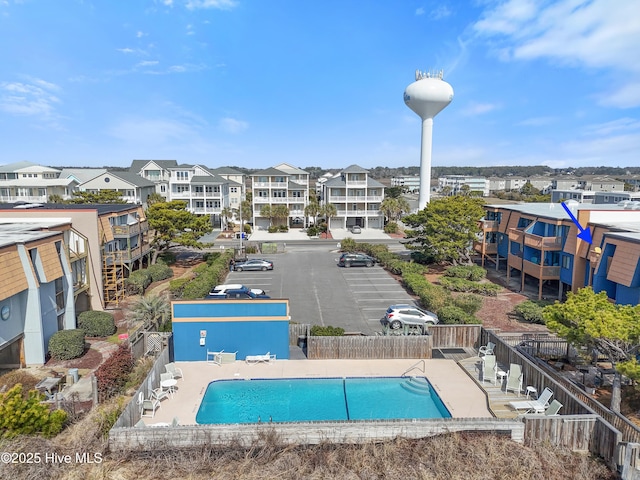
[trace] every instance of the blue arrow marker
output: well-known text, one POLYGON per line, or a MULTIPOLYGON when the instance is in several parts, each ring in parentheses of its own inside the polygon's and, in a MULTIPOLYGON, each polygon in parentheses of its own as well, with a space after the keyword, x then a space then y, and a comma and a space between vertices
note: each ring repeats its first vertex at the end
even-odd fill
POLYGON ((590 228, 587 227, 586 229, 582 227, 576 218, 572 213, 567 205, 562 201, 562 206, 579 230, 580 232, 576 237, 590 244, 592 243, 592 238, 590 228))

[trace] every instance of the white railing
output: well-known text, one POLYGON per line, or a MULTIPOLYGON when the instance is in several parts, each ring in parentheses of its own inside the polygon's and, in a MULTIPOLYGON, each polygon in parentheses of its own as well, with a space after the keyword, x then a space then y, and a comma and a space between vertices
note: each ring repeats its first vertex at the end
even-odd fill
POLYGON ((269 188, 287 188, 287 182, 254 182, 254 187, 269 188))

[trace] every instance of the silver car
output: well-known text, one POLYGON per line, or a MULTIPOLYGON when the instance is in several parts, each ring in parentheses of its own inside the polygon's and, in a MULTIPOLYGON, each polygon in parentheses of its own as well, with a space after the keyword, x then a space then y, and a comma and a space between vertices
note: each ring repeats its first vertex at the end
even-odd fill
POLYGON ((427 326, 439 323, 439 319, 435 313, 431 312, 409 304, 398 304, 392 305, 387 309, 385 316, 385 322, 394 330, 400 329, 404 327, 404 325, 414 325, 427 326))

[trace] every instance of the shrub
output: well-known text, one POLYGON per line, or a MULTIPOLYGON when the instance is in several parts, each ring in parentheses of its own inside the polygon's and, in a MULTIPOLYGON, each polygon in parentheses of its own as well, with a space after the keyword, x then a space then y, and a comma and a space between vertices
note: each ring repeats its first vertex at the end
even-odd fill
POLYGON ((250 234, 252 233, 252 229, 250 225, 248 224, 244 224, 243 226, 243 230, 246 234, 250 234))
POLYGON ((482 306, 483 301, 481 296, 474 294, 463 294, 453 298, 453 304, 469 314, 474 315, 482 306))
POLYGON ((310 236, 318 236, 319 234, 319 230, 317 226, 313 225, 312 225, 307 228, 307 235, 310 236))
POLYGON ((535 301, 529 300, 520 304, 515 307, 514 312, 520 316, 524 320, 528 322, 540 324, 545 324, 542 314, 543 308, 547 305, 552 303, 548 301, 535 301))
POLYGON ((129 294, 137 295, 142 295, 148 286, 152 283, 152 279, 151 275, 146 268, 143 270, 138 270, 131 273, 128 278, 125 279, 125 285, 129 294))
POLYGON ((205 252, 203 255, 203 259, 207 264, 211 265, 221 254, 220 252, 205 252))
POLYGON ((398 224, 395 222, 389 222, 388 224, 384 226, 384 232, 387 233, 392 233, 394 234, 398 232, 398 224))
POLYGON ((102 401, 118 394, 123 393, 123 391, 134 365, 134 361, 130 351, 128 343, 121 343, 116 351, 96 370, 95 375, 97 380, 98 392, 102 401))
POLYGON ((28 392, 30 390, 34 390, 36 385, 39 381, 38 378, 24 369, 17 369, 0 376, 0 391, 8 390, 18 384, 22 384, 24 392, 28 392))
POLYGON ((42 402, 45 396, 32 389, 25 398, 22 384, 17 384, 5 393, 0 393, 0 438, 10 438, 20 435, 26 435, 41 434, 46 437, 54 436, 61 431, 67 416, 66 412, 59 410, 51 411, 49 406, 42 402))
POLYGON ((340 245, 341 251, 346 252, 352 252, 356 251, 357 247, 357 243, 353 238, 347 237, 340 242, 340 245))
POLYGON ((451 277, 464 279, 472 281, 478 281, 486 277, 486 270, 480 266, 472 265, 459 265, 457 266, 453 266, 448 268, 445 274, 446 277, 451 277))
POLYGON ((278 231, 281 232, 288 232, 289 229, 287 225, 279 225, 278 227, 278 231))
POLYGON ((172 295, 176 298, 182 298, 184 289, 187 284, 193 279, 189 278, 179 278, 169 282, 169 289, 172 295))
POLYGON ((445 324, 474 324, 481 323, 479 319, 461 309, 461 308, 454 305, 450 305, 442 307, 438 314, 440 321, 445 324))
POLYGON ((439 315, 440 310, 447 305, 451 304, 452 301, 450 293, 440 286, 429 283, 423 275, 418 273, 404 273, 403 280, 408 289, 420 298, 420 304, 425 308, 439 315))
POLYGON ((148 267, 147 270, 151 276, 153 282, 164 280, 173 277, 173 271, 168 265, 160 264, 156 264, 148 267))
POLYGON ((422 251, 413 251, 411 254, 411 258, 414 262, 427 265, 435 262, 435 257, 431 255, 427 254, 422 251))
POLYGON ((440 285, 449 290, 457 292, 465 292, 476 293, 487 296, 496 296, 501 287, 491 283, 481 283, 456 277, 442 277, 440 280, 440 285))
POLYGON ((270 225, 268 228, 268 232, 271 233, 276 233, 278 230, 278 226, 274 225, 270 225))
POLYGON ((176 256, 174 253, 169 251, 166 251, 161 253, 158 257, 157 262, 169 265, 175 264, 176 260, 176 256))
POLYGON ((310 334, 312 336, 344 336, 344 329, 340 327, 314 325, 311 327, 310 334))
POLYGON ((69 360, 79 357, 84 353, 85 345, 85 334, 83 330, 79 329, 73 329, 71 330, 62 330, 57 332, 52 335, 49 341, 48 350, 52 357, 59 360, 69 360))
POLYGON ((78 317, 78 328, 84 331, 85 335, 89 337, 106 337, 115 333, 117 329, 115 323, 113 315, 107 312, 101 311, 84 311, 78 317))

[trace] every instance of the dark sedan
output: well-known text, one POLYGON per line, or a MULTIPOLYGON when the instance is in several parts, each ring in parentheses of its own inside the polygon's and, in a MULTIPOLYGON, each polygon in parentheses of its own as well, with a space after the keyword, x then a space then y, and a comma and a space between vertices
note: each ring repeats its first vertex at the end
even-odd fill
POLYGON ((357 266, 363 266, 370 267, 374 266, 376 262, 374 258, 362 253, 343 253, 338 261, 338 266, 346 267, 357 266))
POLYGON ((234 267, 235 271, 256 270, 264 271, 269 270, 273 270, 273 262, 267 260, 261 259, 251 259, 244 262, 240 262, 236 263, 234 267))

